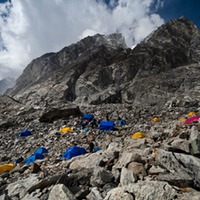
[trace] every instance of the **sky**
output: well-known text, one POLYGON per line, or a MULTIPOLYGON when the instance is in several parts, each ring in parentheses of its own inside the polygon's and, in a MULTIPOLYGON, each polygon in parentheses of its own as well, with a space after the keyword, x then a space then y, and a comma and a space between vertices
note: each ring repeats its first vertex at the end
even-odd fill
POLYGON ((25 67, 34 59, 48 52, 56 52, 67 46, 72 44, 89 35, 93 35, 98 33, 107 35, 116 32, 122 33, 125 38, 126 42, 129 47, 133 47, 140 42, 153 31, 168 20, 184 16, 190 19, 200 28, 200 1, 198 0, 8 0, 0 0, 0 79, 7 77, 13 77, 17 78, 22 72, 25 67))

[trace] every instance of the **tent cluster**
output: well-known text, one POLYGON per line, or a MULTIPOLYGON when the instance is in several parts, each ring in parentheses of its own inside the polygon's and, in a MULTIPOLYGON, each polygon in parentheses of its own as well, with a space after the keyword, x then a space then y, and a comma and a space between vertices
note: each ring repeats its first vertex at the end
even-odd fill
MULTIPOLYGON (((107 130, 112 131, 115 129, 115 124, 119 126, 124 125, 126 125, 126 121, 122 119, 115 123, 116 122, 109 120, 107 116, 106 119, 108 120, 99 120, 98 123, 96 119, 95 119, 93 114, 84 114, 81 120, 81 122, 85 129, 88 125, 92 125, 92 127, 96 127, 97 124, 99 129, 103 131, 107 130)), ((42 147, 40 147, 30 156, 24 160, 22 157, 17 159, 15 163, 19 163, 23 162, 28 165, 29 164, 36 161, 37 160, 41 160, 45 158, 45 155, 49 153, 49 152, 46 148, 42 147)), ((70 159, 77 156, 86 154, 87 152, 85 148, 80 147, 76 146, 71 146, 73 147, 68 148, 61 157, 63 159, 70 159)), ((189 112, 186 117, 181 117, 178 121, 184 124, 190 124, 194 122, 198 122, 200 120, 200 116, 196 115, 196 113, 194 112, 189 112)), ((14 169, 15 165, 10 163, 11 164, 4 164, 0 165, 0 172, 6 171, 10 171, 14 169)), ((139 131, 132 134, 131 138, 134 139, 138 139, 145 138, 146 134, 142 132, 139 131)), ((72 133, 74 132, 73 128, 69 127, 64 127, 59 130, 58 134, 68 133, 72 133)), ((27 130, 23 130, 17 135, 20 137, 28 136, 32 135, 31 131, 27 130)), ((101 150, 101 148, 97 147, 91 146, 89 152, 95 152, 101 150)), ((150 122, 157 123, 161 121, 158 117, 154 117, 150 122)))
MULTIPOLYGON (((200 120, 200 116, 197 116, 195 112, 191 111, 193 112, 189 112, 186 117, 182 117, 178 119, 180 120, 177 120, 182 123, 187 125, 192 123, 197 122, 200 120)), ((136 132, 130 137, 133 139, 138 139, 146 137, 146 135, 142 132, 136 132)), ((160 119, 158 117, 155 117, 150 121, 154 123, 160 122, 160 119)))
POLYGON ((108 115, 107 115, 105 120, 96 120, 93 114, 84 114, 82 118, 81 125, 82 125, 82 129, 86 130, 87 129, 88 131, 88 125, 93 128, 99 128, 99 130, 106 131, 110 131, 115 129, 115 124, 119 126, 125 125, 126 123, 127 122, 123 119, 120 119, 119 121, 115 123, 114 121, 110 120, 109 119, 108 115))
MULTIPOLYGON (((81 119, 80 126, 82 130, 86 132, 90 130, 92 128, 98 129, 104 131, 111 131, 115 130, 115 124, 119 126, 122 126, 126 124, 126 121, 122 119, 115 123, 114 121, 108 120, 99 120, 95 119, 94 115, 92 114, 84 114, 81 119)), ((72 127, 64 126, 57 131, 59 132, 56 132, 56 135, 59 135, 67 133, 72 133, 76 132, 76 127, 72 127)), ((27 130, 25 130, 21 132, 18 134, 21 136, 27 136, 31 135, 31 132, 27 130)))
MULTIPOLYGON (((22 157, 17 159, 16 162, 16 163, 20 163, 20 162, 24 161, 25 164, 29 165, 31 163, 35 162, 37 160, 41 160, 45 158, 45 155, 49 153, 49 152, 46 148, 42 147, 40 147, 30 156, 24 160, 22 157)), ((75 146, 71 146, 73 147, 68 148, 65 152, 61 157, 63 159, 68 159, 68 160, 74 157, 85 154, 87 153, 86 149, 81 147, 75 146)), ((4 171, 10 171, 14 169, 15 165, 13 164, 2 164, 4 165, 0 165, 0 173, 4 171)), ((102 149, 98 147, 94 147, 93 150, 93 152, 97 152, 98 151, 102 149)))
MULTIPOLYGON (((200 116, 197 116, 195 112, 193 110, 191 113, 190 111, 187 115, 187 116, 179 118, 179 120, 178 121, 184 124, 190 124, 194 122, 198 122, 198 121, 200 118, 200 116)), ((151 122, 155 123, 160 122, 160 119, 156 117, 152 119, 151 122)))
MULTIPOLYGON (((138 131, 140 132, 134 132, 136 133, 132 134, 131 139, 139 139, 147 137, 146 136, 146 134, 142 132, 138 131)), ((151 122, 156 123, 160 122, 160 119, 157 117, 155 117, 151 119, 151 122)))
POLYGON ((193 112, 189 112, 186 117, 181 117, 178 121, 184 124, 189 125, 187 124, 192 124, 194 122, 198 122, 200 118, 200 116, 196 115, 196 113, 192 111, 193 112))

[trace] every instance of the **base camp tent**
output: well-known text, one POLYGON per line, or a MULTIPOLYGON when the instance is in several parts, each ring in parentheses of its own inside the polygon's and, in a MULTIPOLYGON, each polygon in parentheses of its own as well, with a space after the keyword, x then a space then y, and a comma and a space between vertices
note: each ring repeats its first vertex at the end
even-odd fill
POLYGON ((117 123, 117 125, 126 125, 126 121, 124 120, 119 120, 117 123))
POLYGON ((36 160, 40 159, 44 159, 44 155, 42 154, 40 154, 36 153, 35 155, 35 153, 33 154, 29 157, 26 159, 25 158, 25 162, 24 160, 25 164, 29 164, 35 161, 36 160))
POLYGON ((2 164, 4 165, 0 165, 0 172, 7 171, 12 171, 10 170, 14 169, 14 164, 2 164))
POLYGON ((80 155, 87 153, 86 152, 85 148, 82 148, 77 146, 73 146, 73 147, 68 148, 64 154, 63 154, 61 158, 70 159, 73 157, 80 155))
POLYGON ((63 128, 58 132, 63 133, 73 133, 75 131, 71 128, 69 127, 65 127, 63 128))
POLYGON ((35 152, 35 154, 40 154, 49 153, 47 149, 43 147, 38 148, 35 152))
POLYGON ((29 164, 33 162, 38 159, 44 159, 44 154, 49 152, 48 151, 46 148, 42 147, 39 148, 34 152, 35 153, 30 156, 31 157, 26 158, 24 162, 27 164, 29 164))
POLYGON ((99 129, 102 130, 114 130, 114 122, 112 121, 101 121, 100 124, 99 129))
POLYGON ((26 130, 22 131, 17 135, 22 136, 28 136, 32 135, 30 131, 29 130, 26 130))
POLYGON ((133 139, 138 139, 146 137, 145 136, 145 134, 141 132, 137 132, 135 133, 130 137, 133 139))
POLYGON ((183 123, 187 124, 190 124, 194 122, 198 122, 198 121, 200 118, 200 116, 195 116, 191 117, 184 121, 186 122, 183 123))
POLYGON ((87 120, 91 121, 94 117, 94 115, 92 114, 84 114, 82 118, 82 120, 87 120))

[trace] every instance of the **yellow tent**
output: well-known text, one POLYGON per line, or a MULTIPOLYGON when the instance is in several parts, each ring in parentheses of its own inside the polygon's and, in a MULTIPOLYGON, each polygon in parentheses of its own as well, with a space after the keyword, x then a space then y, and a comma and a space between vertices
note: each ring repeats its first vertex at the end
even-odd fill
POLYGON ((152 122, 159 122, 160 121, 159 118, 156 117, 152 119, 152 122))
POLYGON ((194 112, 189 112, 187 115, 190 117, 192 117, 196 115, 196 113, 194 112))
POLYGON ((185 117, 181 117, 178 121, 181 122, 183 122, 187 119, 185 117))
POLYGON ((14 169, 14 164, 2 164, 4 165, 0 165, 0 172, 7 171, 7 170, 10 171, 13 169, 14 169))
POLYGON ((61 131, 58 132, 65 133, 73 133, 74 132, 73 129, 72 129, 69 127, 65 127, 59 130, 61 131))
POLYGON ((146 137, 145 136, 145 134, 141 132, 137 132, 135 133, 130 137, 133 139, 137 139, 146 137))

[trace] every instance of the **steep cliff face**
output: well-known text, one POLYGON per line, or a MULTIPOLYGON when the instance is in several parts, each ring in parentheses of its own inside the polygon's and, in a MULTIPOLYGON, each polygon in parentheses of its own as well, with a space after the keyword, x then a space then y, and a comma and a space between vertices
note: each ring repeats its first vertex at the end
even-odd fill
POLYGON ((176 20, 172 20, 160 27, 139 44, 132 50, 126 47, 124 40, 121 34, 113 34, 108 36, 98 35, 86 38, 77 43, 63 49, 57 53, 50 53, 34 60, 30 63, 19 78, 14 88, 8 93, 23 102, 38 105, 47 105, 53 103, 62 101, 67 102, 96 104, 107 103, 121 103, 125 102, 138 104, 159 105, 163 105, 173 97, 181 98, 185 96, 193 95, 196 100, 199 100, 198 83, 199 76, 200 44, 200 32, 192 22, 182 17, 176 20), (195 92, 190 92, 195 87, 195 92), (191 83, 191 75, 193 80, 191 83))

